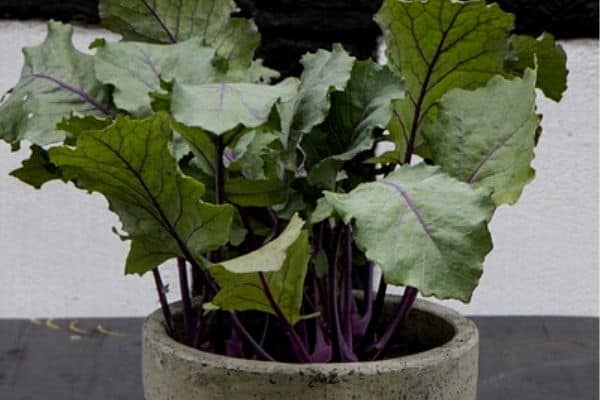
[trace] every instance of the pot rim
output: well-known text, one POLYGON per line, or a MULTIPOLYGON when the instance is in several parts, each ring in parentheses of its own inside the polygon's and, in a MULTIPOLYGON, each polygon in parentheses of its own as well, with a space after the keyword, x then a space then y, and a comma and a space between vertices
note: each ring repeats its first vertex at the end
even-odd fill
MULTIPOLYGON (((449 341, 442 345, 426 351, 405 356, 376 361, 369 361, 342 363, 311 363, 303 364, 235 358, 203 351, 190 347, 178 342, 167 335, 162 322, 163 317, 160 308, 147 317, 143 324, 143 340, 147 343, 159 348, 161 352, 174 355, 183 361, 200 364, 204 367, 241 371, 254 374, 282 373, 311 375, 334 374, 339 377, 346 375, 373 375, 401 370, 417 368, 422 369, 428 366, 439 364, 440 360, 459 359, 474 347, 478 346, 479 334, 476 325, 469 319, 450 308, 425 300, 417 299, 413 309, 430 314, 442 319, 454 329, 455 334, 449 341)), ((386 301, 398 302, 401 297, 394 295, 387 295, 386 301)), ((180 303, 170 304, 174 313, 180 312, 180 303)))

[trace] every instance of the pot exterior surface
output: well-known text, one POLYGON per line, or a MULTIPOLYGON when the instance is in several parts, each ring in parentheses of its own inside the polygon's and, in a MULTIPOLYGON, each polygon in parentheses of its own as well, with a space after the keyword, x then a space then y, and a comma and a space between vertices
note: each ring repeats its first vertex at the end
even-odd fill
MULTIPOLYGON (((280 400, 475 400, 478 374, 478 331, 473 323, 452 310, 420 299, 415 305, 408 322, 425 335, 435 337, 439 331, 450 330, 449 341, 430 350, 404 357, 373 362, 335 364, 292 364, 236 359, 203 352, 181 345, 167 336, 162 324, 162 314, 157 311, 148 317, 143 326, 142 369, 145 396, 146 400, 280 400)), ((389 310, 394 310, 398 298, 389 297, 386 305, 389 310)))

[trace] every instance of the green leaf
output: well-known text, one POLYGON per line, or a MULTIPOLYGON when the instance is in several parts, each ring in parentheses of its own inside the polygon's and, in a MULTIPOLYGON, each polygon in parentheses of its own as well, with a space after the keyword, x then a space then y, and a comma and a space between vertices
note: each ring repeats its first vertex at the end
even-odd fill
POLYGON ((329 218, 334 212, 332 205, 327 201, 325 197, 317 199, 317 204, 313 212, 311 213, 309 222, 312 224, 316 224, 321 222, 329 218))
POLYGON ((259 36, 248 20, 241 18, 234 18, 230 16, 233 11, 232 2, 227 0, 100 0, 100 14, 103 26, 122 35, 125 40, 141 41, 156 43, 176 43, 195 37, 200 38, 203 46, 214 48, 229 71, 240 69, 244 71, 251 63, 255 50, 259 43, 259 36))
POLYGON ((502 74, 505 55, 507 51, 507 38, 514 25, 513 16, 502 11, 497 4, 487 4, 482 0, 462 2, 446 0, 411 1, 385 0, 376 18, 383 31, 391 69, 405 78, 407 94, 405 99, 397 103, 395 120, 390 129, 399 151, 404 152, 413 135, 416 147, 422 144, 420 132, 423 121, 429 116, 436 101, 448 91, 454 88, 472 89, 484 85, 493 75, 502 74))
POLYGON ((245 207, 266 207, 285 202, 289 193, 289 187, 276 179, 252 180, 248 180, 244 178, 230 178, 225 183, 225 196, 227 200, 235 204, 245 207))
POLYGON ((107 92, 103 86, 96 78, 93 67, 93 57, 77 51, 72 43, 73 27, 52 21, 48 25, 48 36, 41 45, 24 49, 25 62, 19 82, 8 94, 0 105, 0 137, 7 142, 15 144, 24 139, 41 146, 62 141, 66 134, 56 128, 57 123, 72 113, 102 117, 109 117, 111 113, 106 106, 108 97, 107 92))
POLYGON ((95 131, 104 129, 113 123, 113 120, 109 119, 99 119, 93 116, 81 116, 72 114, 63 118, 56 126, 56 128, 65 132, 68 134, 68 139, 74 139, 82 133, 88 131, 94 130, 95 131))
POLYGON ((390 284, 417 287, 424 296, 435 296, 441 299, 451 298, 468 302, 481 276, 483 259, 492 247, 487 225, 494 209, 487 189, 476 189, 449 176, 436 167, 420 164, 415 166, 404 166, 381 181, 362 184, 348 194, 325 193, 326 197, 347 224, 354 220, 356 244, 365 252, 368 259, 378 264, 382 269, 385 281, 390 284))
POLYGON ((431 148, 433 161, 451 175, 476 187, 483 186, 493 188, 493 199, 496 205, 505 203, 514 204, 518 199, 525 185, 534 178, 534 171, 529 164, 533 160, 536 134, 540 121, 536 111, 535 96, 536 75, 534 71, 528 69, 522 79, 507 80, 501 77, 494 77, 485 87, 472 91, 456 89, 446 94, 440 102, 438 121, 424 126, 424 135, 431 148))
POLYGON ((278 136, 267 131, 257 130, 252 130, 241 137, 236 143, 231 154, 232 159, 228 167, 229 170, 240 171, 246 179, 257 180, 266 179, 265 170, 265 159, 276 154, 269 146, 278 139, 278 136))
POLYGON ((364 162, 370 164, 386 164, 393 163, 395 164, 402 163, 403 159, 403 154, 396 150, 392 150, 384 153, 378 156, 370 158, 364 162))
POLYGON ((44 184, 49 181, 57 179, 61 179, 61 171, 54 165, 50 162, 48 154, 46 150, 36 145, 32 145, 30 158, 22 162, 22 167, 11 172, 10 175, 15 177, 24 182, 38 189, 44 184))
POLYGON ((561 46, 555 43, 553 36, 547 33, 545 33, 537 39, 529 36, 515 35, 511 36, 510 41, 510 55, 505 64, 505 68, 509 73, 521 76, 527 68, 537 69, 537 87, 541 89, 546 96, 558 102, 567 88, 567 57, 565 52, 561 46))
POLYGON ((279 84, 274 86, 246 83, 230 83, 195 85, 187 85, 176 82, 173 89, 171 109, 175 120, 190 127, 198 127, 217 135, 221 135, 240 125, 251 128, 261 125, 267 121, 272 108, 279 99, 287 99, 294 95, 296 88, 296 79, 287 79, 279 84))
POLYGON ((300 143, 303 135, 311 131, 311 129, 324 121, 330 109, 330 93, 336 90, 340 91, 344 89, 349 79, 355 59, 347 54, 341 46, 335 45, 332 51, 319 50, 315 53, 304 55, 301 61, 304 67, 297 96, 278 105, 281 122, 281 127, 283 135, 282 142, 290 151, 295 151, 296 146, 300 143))
POLYGON ((239 257, 220 263, 219 266, 231 273, 240 274, 256 272, 275 272, 281 269, 287 257, 288 248, 297 241, 301 235, 305 222, 298 215, 294 215, 284 230, 278 237, 257 250, 239 257))
POLYGON ((350 160, 363 151, 370 150, 374 145, 373 132, 375 128, 385 129, 392 116, 393 110, 393 101, 403 98, 404 93, 402 80, 391 72, 387 67, 380 66, 371 61, 359 61, 354 64, 351 77, 344 92, 334 92, 331 96, 332 108, 325 122, 305 136, 302 142, 302 146, 307 154, 306 164, 309 171, 309 182, 327 189, 333 189, 340 169, 345 161, 350 160))
POLYGON ((172 126, 176 134, 184 140, 176 140, 177 144, 175 148, 179 156, 190 151, 194 154, 194 165, 200 168, 202 172, 212 177, 215 171, 216 153, 215 145, 210 134, 199 128, 191 128, 172 120, 172 126))
POLYGON ((114 87, 113 99, 117 107, 139 117, 147 116, 152 112, 149 92, 162 92, 161 81, 171 81, 176 78, 179 83, 200 84, 215 81, 219 73, 211 63, 215 54, 214 49, 202 47, 200 38, 193 39, 173 45, 164 45, 135 42, 122 42, 112 43, 108 42, 98 48, 95 59, 95 69, 99 80, 114 87))
POLYGON ((282 311, 287 320, 293 324, 302 319, 300 312, 302 302, 304 282, 310 257, 310 251, 307 231, 302 229, 304 222, 296 215, 292 219, 282 234, 277 238, 256 251, 212 267, 208 270, 222 289, 213 300, 212 304, 222 309, 230 311, 242 311, 251 310, 275 313, 264 292, 259 272, 264 272, 265 279, 276 303, 282 311))
POLYGON ((112 125, 101 131, 86 132, 79 135, 76 148, 60 147, 50 149, 50 160, 63 170, 64 176, 75 181, 77 186, 92 192, 99 192, 107 198, 111 210, 119 216, 123 224, 123 229, 132 241, 130 253, 127 259, 126 272, 142 274, 154 268, 169 259, 176 257, 199 260, 205 252, 217 249, 229 240, 233 209, 229 205, 217 206, 200 201, 204 191, 203 185, 181 174, 168 148, 172 136, 169 117, 165 114, 156 114, 151 118, 143 120, 120 118, 112 125))

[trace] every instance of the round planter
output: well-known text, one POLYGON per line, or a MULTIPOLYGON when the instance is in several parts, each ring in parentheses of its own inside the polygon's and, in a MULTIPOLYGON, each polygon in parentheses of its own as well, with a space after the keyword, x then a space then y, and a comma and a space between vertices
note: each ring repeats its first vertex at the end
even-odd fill
MULTIPOLYGON (((146 400, 244 400, 249 399, 328 400, 475 400, 478 369, 478 331, 473 322, 448 308, 418 299, 408 318, 405 329, 399 334, 418 338, 421 343, 433 348, 416 354, 373 362, 326 364, 291 364, 237 359, 200 351, 180 344, 166 335, 162 322, 162 314, 158 310, 148 317, 143 326, 142 361, 144 391, 146 400)), ((389 296, 386 302, 387 319, 398 303, 398 298, 389 296)))

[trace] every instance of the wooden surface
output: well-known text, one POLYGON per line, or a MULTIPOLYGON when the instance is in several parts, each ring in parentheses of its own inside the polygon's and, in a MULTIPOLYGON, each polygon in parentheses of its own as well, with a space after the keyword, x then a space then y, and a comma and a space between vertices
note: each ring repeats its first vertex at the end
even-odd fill
MULTIPOLYGON (((89 331, 85 336, 68 330, 69 321, 53 321, 47 326, 44 321, 0 320, 0 400, 143 400, 140 373, 140 319, 106 319, 102 320, 79 320, 74 327, 89 331), (121 336, 108 336, 110 332, 125 335, 121 336)), ((474 318, 481 332, 481 347, 479 400, 598 400, 598 319, 589 318, 497 317, 474 318)))

